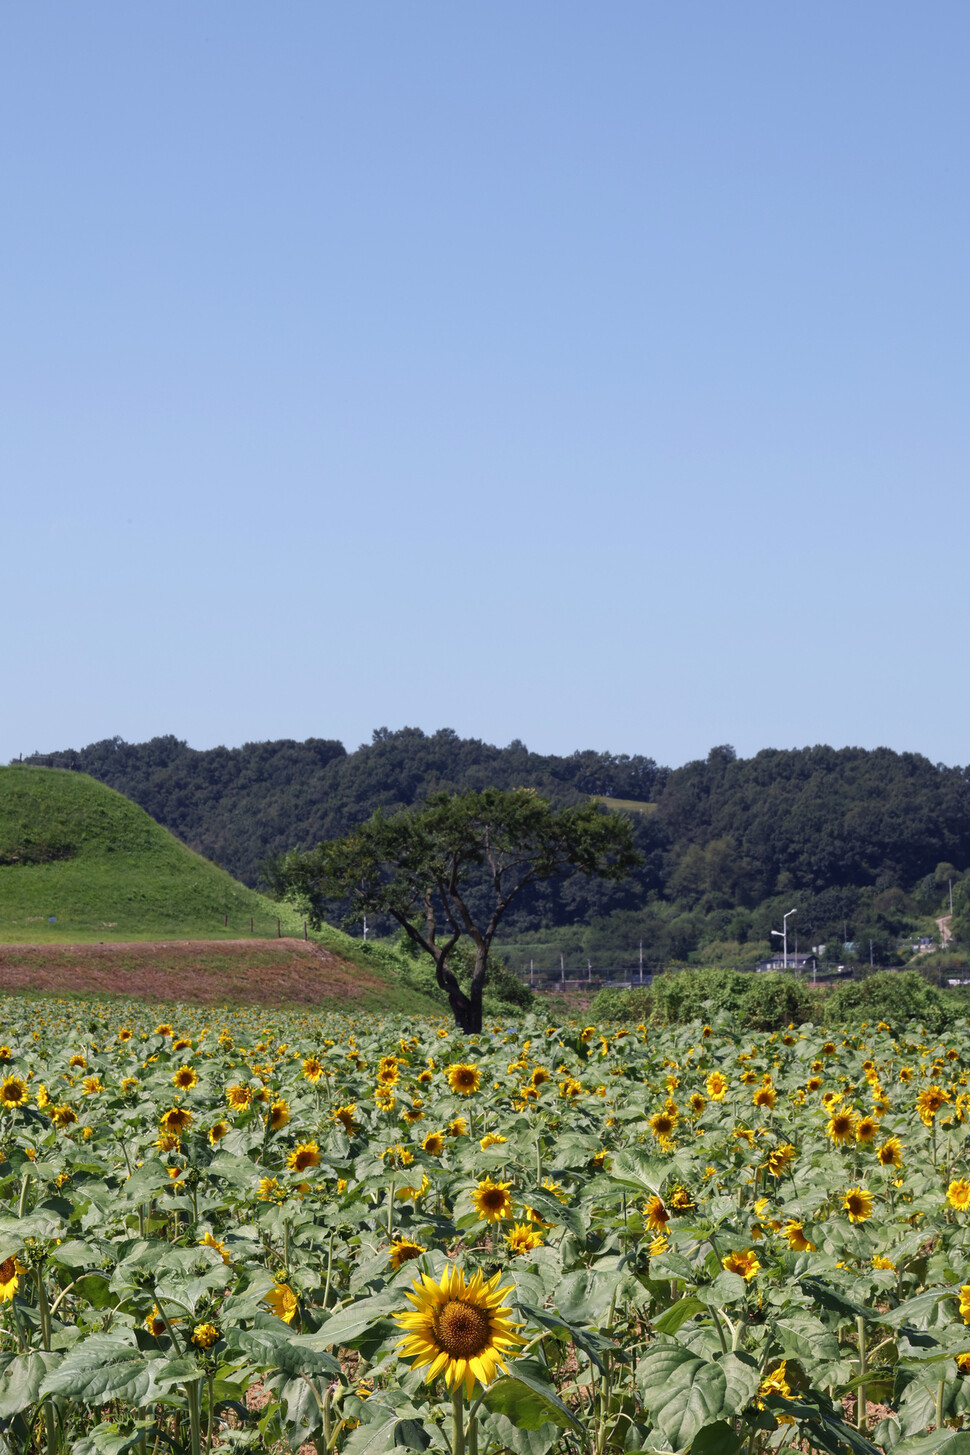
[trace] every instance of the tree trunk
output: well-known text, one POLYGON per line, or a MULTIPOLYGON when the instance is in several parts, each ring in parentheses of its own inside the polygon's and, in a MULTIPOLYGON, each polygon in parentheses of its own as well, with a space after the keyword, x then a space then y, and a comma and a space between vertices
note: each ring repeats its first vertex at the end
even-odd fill
POLYGON ((440 988, 446 992, 457 1027, 466 1034, 478 1034, 482 1028, 481 984, 476 984, 476 977, 473 978, 470 998, 462 991, 456 976, 446 965, 444 954, 440 959, 436 957, 436 977, 440 988))

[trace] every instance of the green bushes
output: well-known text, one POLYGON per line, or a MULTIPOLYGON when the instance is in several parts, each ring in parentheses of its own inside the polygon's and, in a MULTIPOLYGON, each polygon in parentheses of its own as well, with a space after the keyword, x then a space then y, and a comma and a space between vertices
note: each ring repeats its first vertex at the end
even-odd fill
POLYGON ((737 1026, 765 1032, 808 1021, 834 1025, 886 1022, 895 1032, 912 1021, 924 1026, 932 1034, 939 1034, 967 1011, 967 1005, 955 995, 932 986, 916 971, 881 971, 857 981, 847 982, 830 991, 817 990, 788 974, 744 974, 729 970, 710 969, 697 971, 679 970, 655 976, 651 990, 601 991, 591 1004, 590 1019, 677 1024, 727 1017, 737 1026))
POLYGON ((811 989, 793 977, 775 973, 745 974, 730 970, 708 969, 669 972, 655 977, 650 991, 602 991, 591 1005, 591 1018, 651 1021, 661 1024, 681 1024, 726 1015, 738 1025, 753 1030, 768 1031, 815 1018, 817 1001, 811 989))
POLYGON ((911 1021, 920 1022, 931 1034, 938 1034, 963 1012, 963 1007, 944 992, 927 983, 917 970, 900 972, 886 971, 877 972, 861 980, 845 983, 832 992, 825 1002, 825 1019, 834 1023, 857 1023, 863 1020, 871 1022, 884 1021, 895 1031, 911 1021))
POLYGON ((729 1016, 736 1024, 752 1029, 772 1030, 813 1018, 815 1003, 811 990, 793 977, 774 973, 744 974, 735 971, 710 969, 694 972, 677 972, 656 977, 652 986, 654 1019, 665 1024, 679 1023, 721 1015, 729 1016))
POLYGON ((652 1014, 652 995, 649 989, 618 990, 614 989, 601 989, 591 1002, 589 1013, 592 1022, 619 1020, 639 1023, 649 1021, 652 1014))

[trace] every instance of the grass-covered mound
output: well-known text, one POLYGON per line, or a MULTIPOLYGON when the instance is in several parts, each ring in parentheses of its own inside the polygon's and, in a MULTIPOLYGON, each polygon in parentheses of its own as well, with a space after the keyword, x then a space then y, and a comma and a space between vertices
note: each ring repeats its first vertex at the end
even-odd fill
POLYGON ((0 942, 22 943, 183 938, 237 938, 250 933, 250 919, 256 936, 275 934, 279 916, 284 934, 302 934, 302 919, 292 907, 277 905, 232 879, 228 873, 194 853, 135 804, 84 774, 15 764, 0 769, 0 942))

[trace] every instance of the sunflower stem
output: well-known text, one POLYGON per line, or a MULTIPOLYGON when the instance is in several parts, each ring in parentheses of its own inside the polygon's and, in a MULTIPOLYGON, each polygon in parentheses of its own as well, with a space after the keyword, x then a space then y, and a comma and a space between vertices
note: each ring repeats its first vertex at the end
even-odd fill
POLYGON ((944 1415, 943 1417, 944 1403, 945 1380, 940 1380, 937 1387, 935 1406, 936 1427, 939 1432, 944 1428, 944 1415))
POLYGON ((459 1381, 454 1387, 452 1400, 453 1410, 453 1422, 452 1455, 466 1455, 464 1415, 464 1385, 459 1381))
POLYGON ((395 1182, 392 1177, 390 1184, 389 1191, 387 1217, 387 1233, 389 1239, 393 1237, 393 1218, 395 1187, 395 1182))
MULTIPOLYGON (((857 1319, 857 1334, 859 1354, 859 1376, 861 1381, 867 1370, 866 1347, 866 1336, 865 1319, 860 1315, 857 1319)), ((860 1382, 857 1394, 857 1429, 865 1430, 867 1411, 866 1387, 864 1382, 860 1382)))

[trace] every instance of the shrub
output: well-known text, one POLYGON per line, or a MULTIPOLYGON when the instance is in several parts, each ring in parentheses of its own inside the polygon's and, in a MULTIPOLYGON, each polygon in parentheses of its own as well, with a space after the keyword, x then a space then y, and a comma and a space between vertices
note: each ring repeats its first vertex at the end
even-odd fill
POLYGON ((652 995, 650 989, 636 989, 629 990, 601 989, 592 1001, 589 1010, 590 1020, 594 1022, 616 1020, 640 1023, 649 1021, 652 1013, 652 995))
POLYGON ((652 1021, 667 1024, 684 1024, 697 1019, 706 1020, 721 1015, 730 1017, 737 1025, 756 1030, 774 1030, 813 1018, 816 1013, 816 1000, 810 988, 792 977, 779 974, 744 974, 731 970, 708 969, 699 971, 679 970, 655 976, 651 991, 601 991, 591 1004, 591 1019, 652 1021))
POLYGON ((926 1026, 930 1034, 938 1034, 957 1017, 959 1010, 942 991, 927 983, 916 970, 902 972, 880 971, 860 980, 840 985, 827 999, 824 1009, 824 1020, 835 1022, 884 1021, 895 1031, 911 1021, 917 1021, 926 1026))

